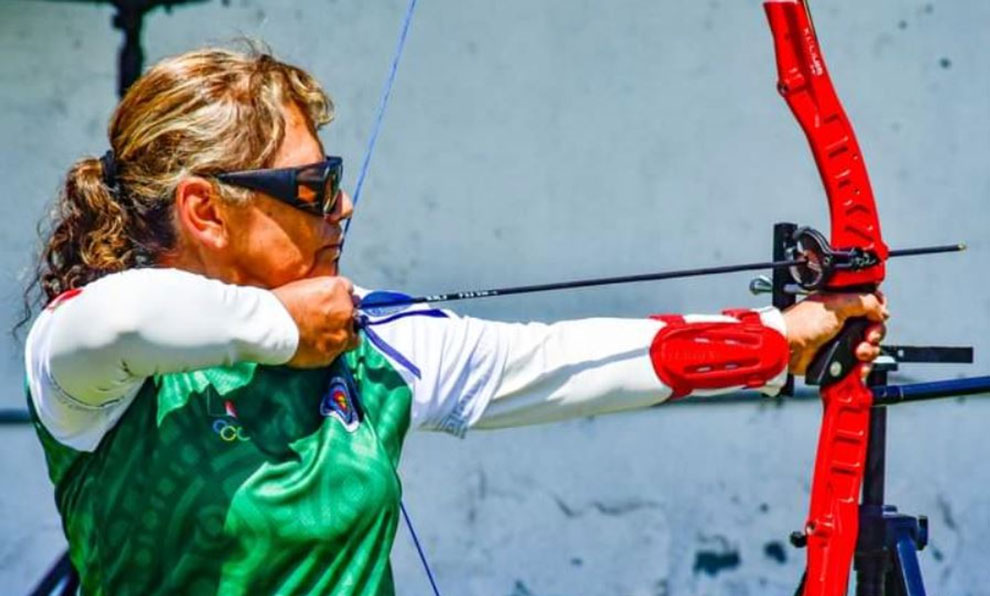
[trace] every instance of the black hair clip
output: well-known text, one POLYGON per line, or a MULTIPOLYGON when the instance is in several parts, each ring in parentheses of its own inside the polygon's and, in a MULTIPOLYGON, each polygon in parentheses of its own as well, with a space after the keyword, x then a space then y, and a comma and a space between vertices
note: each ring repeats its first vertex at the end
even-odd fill
POLYGON ((99 158, 102 166, 102 176, 104 184, 114 192, 117 188, 117 165, 113 150, 111 149, 106 152, 99 158))

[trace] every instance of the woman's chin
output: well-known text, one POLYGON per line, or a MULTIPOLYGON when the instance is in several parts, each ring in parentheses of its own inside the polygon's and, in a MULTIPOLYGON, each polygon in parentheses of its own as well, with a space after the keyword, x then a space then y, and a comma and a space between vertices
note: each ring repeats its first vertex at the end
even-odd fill
POLYGON ((334 276, 338 275, 338 262, 335 255, 334 258, 319 258, 324 255, 320 255, 314 265, 308 277, 334 276))

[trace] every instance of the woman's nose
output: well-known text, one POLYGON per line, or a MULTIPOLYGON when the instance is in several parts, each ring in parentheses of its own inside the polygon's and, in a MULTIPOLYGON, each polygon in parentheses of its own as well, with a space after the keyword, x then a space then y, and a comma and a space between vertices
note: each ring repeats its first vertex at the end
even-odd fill
POLYGON ((336 206, 331 213, 325 215, 324 217, 328 222, 333 223, 348 219, 353 215, 353 203, 349 194, 341 189, 336 206))

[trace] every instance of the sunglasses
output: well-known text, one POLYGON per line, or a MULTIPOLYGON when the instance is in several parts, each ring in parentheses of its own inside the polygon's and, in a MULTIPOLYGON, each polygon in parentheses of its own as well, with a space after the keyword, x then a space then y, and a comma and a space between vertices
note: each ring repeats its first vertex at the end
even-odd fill
POLYGON ((218 174, 217 179, 224 183, 264 193, 308 213, 322 217, 331 214, 334 210, 341 194, 340 185, 342 174, 342 157, 326 156, 324 160, 317 163, 285 168, 249 170, 218 174))

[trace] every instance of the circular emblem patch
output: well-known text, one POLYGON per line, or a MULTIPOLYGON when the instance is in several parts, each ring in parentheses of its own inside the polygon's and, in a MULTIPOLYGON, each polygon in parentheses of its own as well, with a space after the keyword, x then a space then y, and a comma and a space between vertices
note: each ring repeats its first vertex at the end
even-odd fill
POLYGON ((336 418, 344 425, 345 429, 351 432, 356 429, 360 422, 359 416, 348 384, 343 377, 336 376, 331 379, 327 390, 320 402, 320 412, 323 416, 336 418))

